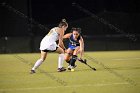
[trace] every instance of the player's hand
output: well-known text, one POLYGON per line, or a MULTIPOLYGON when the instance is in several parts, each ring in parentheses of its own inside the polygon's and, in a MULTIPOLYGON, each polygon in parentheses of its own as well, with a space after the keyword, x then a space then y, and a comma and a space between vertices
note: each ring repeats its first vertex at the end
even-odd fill
POLYGON ((64 49, 64 52, 67 53, 67 49, 64 49))

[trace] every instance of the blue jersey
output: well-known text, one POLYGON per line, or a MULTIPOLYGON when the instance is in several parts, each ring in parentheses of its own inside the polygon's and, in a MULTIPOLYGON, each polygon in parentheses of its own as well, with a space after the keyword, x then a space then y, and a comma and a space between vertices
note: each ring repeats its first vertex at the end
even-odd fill
POLYGON ((76 41, 73 37, 73 34, 72 34, 69 39, 69 48, 73 50, 78 46, 80 46, 79 39, 80 41, 81 36, 79 35, 76 41))

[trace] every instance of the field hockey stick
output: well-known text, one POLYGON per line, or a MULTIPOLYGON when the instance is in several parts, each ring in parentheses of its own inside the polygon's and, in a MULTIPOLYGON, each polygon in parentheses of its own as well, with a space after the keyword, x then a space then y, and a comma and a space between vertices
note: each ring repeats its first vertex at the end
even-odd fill
POLYGON ((81 62, 82 63, 83 63, 93 70, 96 71, 96 68, 93 67, 88 64, 87 65, 87 60, 85 58, 84 60, 80 58, 81 59, 78 58, 77 60, 81 62))

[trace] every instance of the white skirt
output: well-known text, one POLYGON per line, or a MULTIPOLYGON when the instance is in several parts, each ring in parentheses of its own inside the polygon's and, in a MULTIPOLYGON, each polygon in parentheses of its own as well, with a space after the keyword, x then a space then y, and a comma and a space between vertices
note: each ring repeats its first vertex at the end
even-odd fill
POLYGON ((42 40, 40 44, 40 50, 48 50, 52 51, 56 50, 57 47, 59 47, 56 42, 51 42, 48 40, 42 40))

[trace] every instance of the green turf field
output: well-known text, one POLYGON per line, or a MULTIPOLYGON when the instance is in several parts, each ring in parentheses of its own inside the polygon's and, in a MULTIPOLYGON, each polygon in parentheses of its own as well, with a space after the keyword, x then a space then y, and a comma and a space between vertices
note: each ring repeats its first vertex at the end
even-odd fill
MULTIPOLYGON (((41 55, 38 53, 16 54, 0 54, 0 93, 140 93, 140 51, 107 51, 105 52, 86 52, 85 54, 85 58, 87 58, 89 64, 97 69, 97 71, 94 71, 85 65, 79 62, 75 63, 79 66, 76 67, 74 72, 71 72, 67 70, 66 72, 57 72, 57 58, 58 54, 52 53, 50 53, 45 61, 36 72, 38 73, 34 74, 29 74, 31 67, 39 57, 41 55)), ((67 63, 64 63, 65 67, 67 67, 67 63)))

